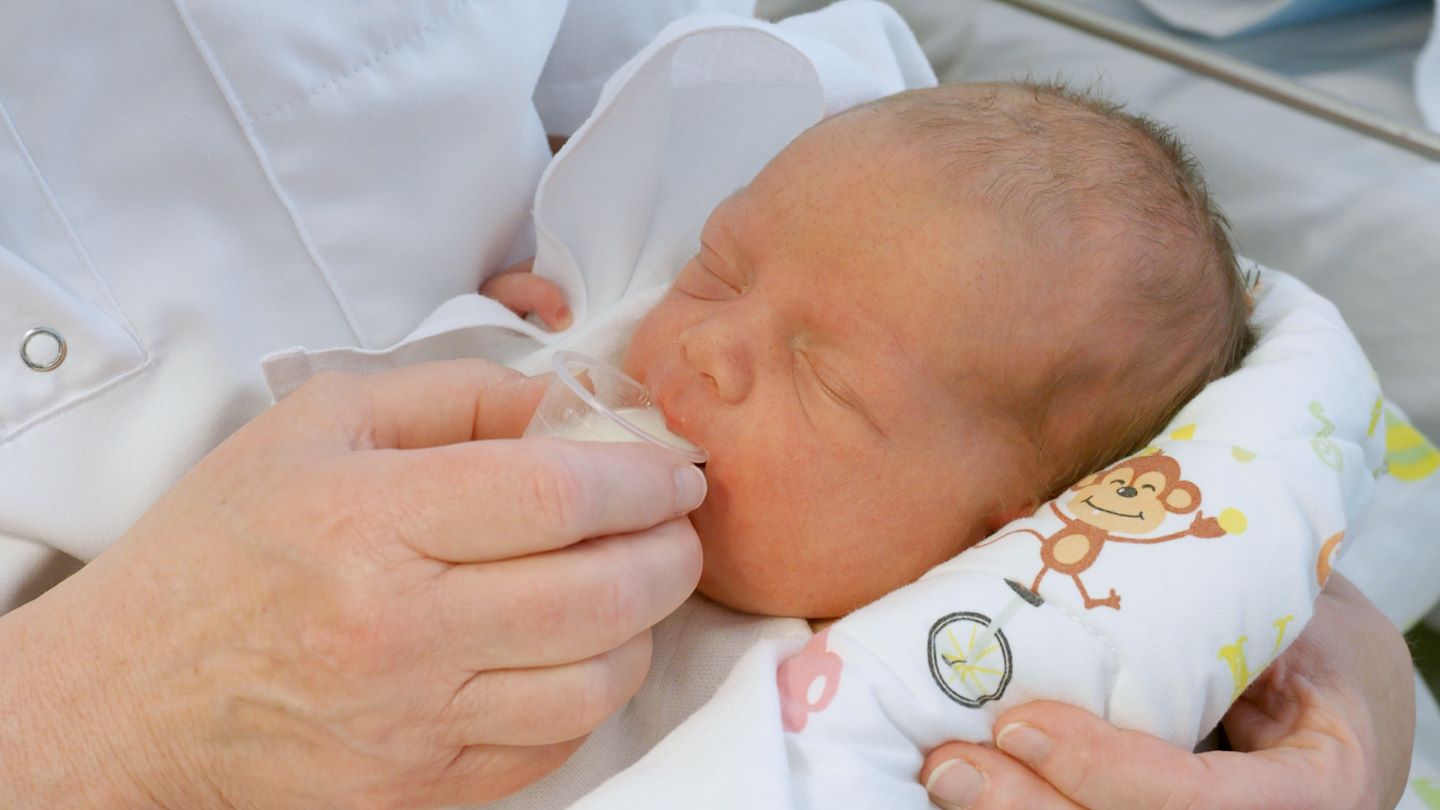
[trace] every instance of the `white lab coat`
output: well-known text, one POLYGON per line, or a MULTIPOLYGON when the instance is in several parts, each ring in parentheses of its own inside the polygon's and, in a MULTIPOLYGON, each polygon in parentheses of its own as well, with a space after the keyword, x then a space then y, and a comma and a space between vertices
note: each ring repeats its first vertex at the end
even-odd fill
MULTIPOLYGON (((671 19, 700 8, 749 13, 748 0, 516 0, 359 3, 345 0, 128 0, 124 4, 56 0, 7 6, 0 32, 0 613, 44 583, 66 555, 85 562, 99 554, 192 464, 271 401, 257 363, 264 354, 295 345, 384 347, 406 334, 443 300, 474 289, 487 274, 528 253, 530 197, 548 158, 546 131, 568 133, 589 111, 605 78, 671 19), (24 334, 44 326, 64 336, 68 355, 52 372, 31 370, 19 349, 24 334)), ((31 359, 44 363, 54 348, 44 337, 31 344, 31 359)))

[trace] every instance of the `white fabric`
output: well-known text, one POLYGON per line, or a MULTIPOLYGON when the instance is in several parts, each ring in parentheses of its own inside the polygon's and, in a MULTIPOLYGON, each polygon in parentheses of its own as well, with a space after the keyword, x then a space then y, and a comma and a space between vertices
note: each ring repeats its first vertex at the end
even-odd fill
POLYGON ((472 293, 447 301, 412 333, 389 349, 291 349, 265 358, 264 371, 274 397, 280 398, 321 370, 373 370, 427 360, 478 354, 529 373, 545 372, 551 350, 574 347, 617 364, 633 326, 652 307, 697 243, 701 226, 715 204, 745 183, 794 136, 821 118, 882 95, 935 82, 933 74, 903 21, 884 4, 854 0, 776 26, 746 18, 698 15, 674 23, 611 79, 595 111, 546 170, 535 197, 536 259, 533 272, 556 282, 564 291, 576 323, 563 333, 551 333, 520 319, 495 302, 472 293))
POLYGON ((1225 37, 1304 23, 1323 18, 1354 13, 1397 2, 1397 0, 1210 0, 1203 2, 1196 0, 1139 0, 1153 13, 1175 27, 1213 37, 1225 37))
MULTIPOLYGON (((295 344, 384 346, 410 331, 429 311, 529 251, 529 202, 550 155, 532 96, 545 96, 551 117, 579 119, 597 98, 571 86, 562 100, 540 81, 543 74, 601 76, 660 26, 692 4, 668 0, 629 3, 623 14, 596 14, 593 1, 568 16, 566 0, 421 0, 409 3, 291 2, 287 0, 136 0, 120 4, 61 1, 7 8, 0 32, 0 291, 0 460, 0 605, 10 606, 69 558, 92 559, 204 453, 270 402, 256 363, 262 355, 295 344), (44 374, 25 368, 17 350, 22 334, 39 325, 53 327, 68 340, 68 357, 58 369, 44 374), (564 64, 546 68, 555 38, 566 41, 564 64)), ((747 11, 750 0, 727 0, 725 6, 747 11)))
MULTIPOLYGON (((1113 19, 1125 21, 1195 44, 1207 52, 1260 68, 1404 124, 1424 128, 1425 121, 1417 104, 1416 59, 1431 32, 1434 4, 1427 0, 1409 0, 1385 4, 1363 11, 1309 21, 1304 24, 1248 31, 1244 35, 1215 39, 1170 28, 1146 8, 1142 0, 1083 0, 1084 5, 1113 19)), ((903 16, 940 10, 925 0, 895 0, 903 16)), ((927 55, 949 57, 948 51, 938 53, 927 46, 927 55)), ((1266 137, 1284 137, 1289 133, 1283 128, 1266 137)), ((939 29, 954 28, 954 23, 941 23, 939 29)), ((1195 4, 1196 10, 1206 10, 1206 3, 1195 4)), ((1180 6, 1173 0, 1163 0, 1172 7, 1180 6)))
POLYGON ((1418 105, 1425 120, 1432 129, 1440 132, 1440 9, 1433 16, 1431 33, 1416 62, 1415 75, 1415 88, 1418 105))
MULTIPOLYGON (((1399 407, 1388 401, 1384 407, 1387 473, 1377 483, 1375 503, 1356 534, 1363 539, 1356 554, 1346 555, 1337 568, 1364 592, 1401 630, 1409 630, 1430 612, 1435 600, 1435 589, 1440 580, 1440 544, 1433 541, 1440 522, 1440 448, 1416 429, 1399 407)), ((1440 748, 1431 755, 1440 762, 1440 748)))

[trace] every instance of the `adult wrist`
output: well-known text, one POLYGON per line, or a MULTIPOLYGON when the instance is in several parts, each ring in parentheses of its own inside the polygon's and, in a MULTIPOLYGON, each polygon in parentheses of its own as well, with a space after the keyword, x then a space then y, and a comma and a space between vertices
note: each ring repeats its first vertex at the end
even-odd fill
POLYGON ((99 808, 168 806, 151 784, 163 767, 136 708, 131 681, 113 665, 124 660, 122 651, 104 643, 106 636, 124 636, 108 623, 98 625, 73 614, 71 593, 79 583, 69 582, 0 618, 0 661, 7 662, 0 687, 0 807, 11 808, 99 808))

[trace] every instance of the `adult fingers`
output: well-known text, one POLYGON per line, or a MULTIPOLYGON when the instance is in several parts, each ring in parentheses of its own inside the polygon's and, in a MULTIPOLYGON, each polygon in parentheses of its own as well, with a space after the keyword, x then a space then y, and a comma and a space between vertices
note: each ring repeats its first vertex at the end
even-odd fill
POLYGON ((532 312, 536 313, 550 330, 563 329, 571 325, 572 317, 561 289, 553 281, 525 272, 505 272, 491 278, 481 289, 482 294, 497 300, 517 315, 523 317, 532 312))
POLYGON ((707 482, 697 467, 655 448, 637 444, 611 444, 538 438, 516 441, 473 442, 410 451, 356 454, 342 462, 352 466, 346 481, 375 492, 384 500, 362 508, 387 510, 406 519, 392 521, 405 543, 421 554, 452 563, 493 561, 563 547, 587 538, 643 530, 692 511, 705 497, 707 482))
POLYGON ((946 810, 1077 810, 1077 805, 1062 796, 1051 786, 1029 769, 1007 755, 986 746, 963 743, 952 743, 937 748, 927 757, 919 779, 935 803, 946 810))
POLYGON ((1333 795, 1328 787, 1339 759, 1338 742, 1317 736, 1301 745, 1245 754, 1220 750, 1198 755, 1146 734, 1118 729, 1083 710, 1056 703, 1036 702, 1007 711, 996 723, 996 748, 1028 766, 1062 795, 1084 807, 1109 808, 1193 807, 1198 808, 1270 808, 1280 806, 1323 806, 1333 795))
POLYGON ((635 695, 647 675, 651 653, 651 633, 647 630, 608 652, 571 664, 541 668, 481 671, 476 673, 459 691, 448 710, 452 718, 453 742, 463 746, 481 744, 540 745, 570 740, 590 733, 635 695))
POLYGON ((308 433, 315 434, 314 421, 325 420, 320 433, 327 439, 339 440, 348 449, 399 448, 422 448, 481 439, 520 436, 547 386, 547 378, 532 378, 477 357, 417 364, 366 375, 326 373, 314 377, 275 409, 306 412, 313 418, 292 420, 308 433))
POLYGON ((690 595, 699 579, 701 559, 699 543, 688 521, 680 518, 644 532, 590 540, 565 549, 493 563, 454 566, 438 577, 439 614, 447 621, 443 652, 456 666, 474 670, 549 666, 583 660, 617 647, 672 612, 690 595))
MULTIPOLYGON (((462 749, 434 782, 423 807, 449 807, 484 803, 504 797, 536 781, 561 766, 585 740, 578 739, 544 746, 504 746, 478 745, 462 749)), ((415 806, 414 798, 406 795, 403 806, 415 806)))

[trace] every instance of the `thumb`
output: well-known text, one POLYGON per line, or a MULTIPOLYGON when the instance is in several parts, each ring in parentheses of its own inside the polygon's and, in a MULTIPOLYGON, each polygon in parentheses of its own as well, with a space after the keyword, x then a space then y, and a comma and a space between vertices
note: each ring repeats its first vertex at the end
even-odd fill
POLYGON ((1337 761, 1320 751, 1280 748, 1247 754, 1222 750, 1197 754, 1147 734, 1119 729, 1083 710, 1057 703, 1035 702, 1005 712, 996 723, 996 747, 1023 763, 1071 801, 1088 808, 1208 807, 1225 808, 1268 808, 1283 806, 1325 806, 1328 776, 1322 764, 1337 761))

